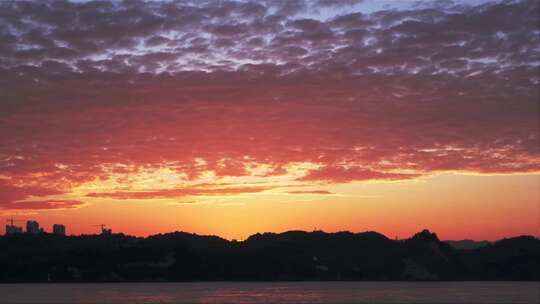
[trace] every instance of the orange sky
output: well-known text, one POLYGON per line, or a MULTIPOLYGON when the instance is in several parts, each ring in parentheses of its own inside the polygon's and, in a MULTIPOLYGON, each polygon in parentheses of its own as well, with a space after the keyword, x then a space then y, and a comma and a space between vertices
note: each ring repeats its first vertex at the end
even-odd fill
MULTIPOLYGON (((458 239, 495 240, 505 237, 526 234, 540 235, 540 213, 538 184, 540 175, 481 176, 446 173, 408 181, 384 182, 361 182, 300 188, 307 193, 287 194, 288 188, 280 188, 263 192, 237 195, 200 197, 195 199, 180 199, 176 198, 132 200, 98 199, 87 200, 87 205, 71 210, 51 210, 25 213, 20 211, 13 213, 17 219, 37 219, 47 231, 55 223, 65 223, 70 234, 97 233, 100 228, 92 225, 104 223, 117 232, 143 236, 179 230, 204 234, 214 234, 230 239, 244 239, 257 232, 294 230, 357 231, 376 230, 390 237, 406 238, 425 228, 435 231, 442 239, 458 239), (309 194, 309 189, 324 189, 332 194, 309 194)), ((85 199, 70 196, 66 199, 85 199)))

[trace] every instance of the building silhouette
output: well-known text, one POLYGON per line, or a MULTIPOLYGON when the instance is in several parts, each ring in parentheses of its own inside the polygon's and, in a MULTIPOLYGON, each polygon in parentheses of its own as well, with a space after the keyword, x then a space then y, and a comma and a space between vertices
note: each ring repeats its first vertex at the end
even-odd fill
POLYGON ((104 224, 101 224, 97 225, 93 225, 101 228, 101 235, 112 235, 112 229, 106 228, 106 225, 104 224))
POLYGON ((7 222, 10 224, 6 224, 6 230, 5 228, 6 235, 9 234, 21 234, 23 231, 22 227, 15 226, 14 224, 15 220, 12 218, 7 222))
MULTIPOLYGON (((19 221, 12 218, 7 220, 8 224, 6 224, 5 229, 5 235, 18 234, 23 234, 23 228, 15 225, 14 222, 19 221)), ((34 220, 28 220, 26 223, 26 234, 40 234, 45 233, 44 229, 40 227, 38 222, 34 220)), ((66 229, 65 225, 61 224, 54 224, 52 228, 52 233, 58 235, 66 235, 66 229)), ((111 233, 110 229, 103 229, 108 231, 110 235, 111 233)), ((102 231, 103 234, 107 234, 106 231, 102 231)))
POLYGON ((27 220, 26 231, 27 233, 32 234, 38 234, 43 231, 39 229, 39 224, 37 221, 29 220, 28 222, 27 220))
POLYGON ((6 234, 21 234, 23 231, 22 227, 18 227, 14 225, 7 224, 6 227, 6 234))
POLYGON ((54 224, 53 227, 53 234, 60 235, 65 235, 65 226, 61 224, 54 224))

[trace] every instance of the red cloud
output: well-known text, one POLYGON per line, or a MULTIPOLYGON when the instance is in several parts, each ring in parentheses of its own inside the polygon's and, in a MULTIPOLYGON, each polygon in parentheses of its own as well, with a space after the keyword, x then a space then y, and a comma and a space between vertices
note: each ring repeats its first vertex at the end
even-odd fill
MULTIPOLYGON (((193 180, 210 171, 217 177, 249 175, 248 164, 257 163, 271 167, 266 176, 284 174, 292 163, 310 163, 319 166, 297 180, 336 183, 372 180, 401 180, 441 171, 466 171, 492 173, 540 172, 538 65, 537 47, 538 1, 515 1, 468 7, 393 10, 367 15, 358 12, 322 20, 298 19, 296 13, 315 8, 303 2, 222 2, 218 8, 202 3, 87 3, 62 6, 0 1, 0 22, 7 24, 0 37, 0 178, 9 177, 0 184, 0 205, 67 192, 77 185, 116 174, 127 176, 142 168, 151 169, 167 167, 193 180)), ((123 198, 150 198, 205 195, 225 195, 266 189, 181 189, 138 192, 95 192, 89 196, 123 198)), ((320 9, 338 1, 317 1, 320 9)))
POLYGON ((330 182, 345 183, 353 181, 374 180, 403 180, 415 178, 420 176, 420 174, 411 174, 391 173, 379 172, 367 169, 355 168, 345 169, 347 168, 333 167, 326 167, 319 170, 310 171, 307 175, 303 176, 300 180, 311 181, 325 181, 330 182))
POLYGON ((38 186, 23 186, 25 187, 11 185, 6 181, 0 181, 0 209, 3 204, 1 202, 7 202, 25 199, 32 196, 43 196, 63 194, 65 192, 60 190, 56 189, 47 188, 38 186))
POLYGON ((37 210, 60 209, 70 209, 79 207, 85 204, 84 203, 76 200, 42 200, 40 201, 17 201, 6 204, 1 205, 0 208, 4 210, 37 210))
POLYGON ((171 189, 148 191, 128 191, 106 192, 90 193, 86 195, 89 197, 98 197, 120 199, 146 199, 169 198, 173 198, 189 196, 222 196, 262 192, 270 188, 264 187, 244 187, 242 188, 193 188, 171 189))

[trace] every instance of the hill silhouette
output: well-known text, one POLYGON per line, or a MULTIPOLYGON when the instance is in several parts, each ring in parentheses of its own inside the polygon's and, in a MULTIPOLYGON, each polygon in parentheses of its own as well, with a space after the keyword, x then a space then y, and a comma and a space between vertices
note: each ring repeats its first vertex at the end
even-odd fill
POLYGON ((463 239, 465 240, 446 240, 445 242, 457 249, 475 249, 486 246, 487 245, 491 243, 488 241, 476 241, 468 239, 463 239))
POLYGON ((376 232, 353 233, 349 232, 326 233, 321 231, 306 232, 302 231, 256 234, 243 241, 230 241, 214 236, 203 236, 182 232, 160 234, 144 238, 129 236, 121 234, 105 235, 63 236, 46 234, 34 235, 7 235, 0 238, 0 282, 94 282, 117 281, 201 281, 320 280, 539 280, 540 240, 529 235, 506 239, 477 248, 461 250, 439 240, 435 233, 425 230, 405 240, 392 240, 376 232))

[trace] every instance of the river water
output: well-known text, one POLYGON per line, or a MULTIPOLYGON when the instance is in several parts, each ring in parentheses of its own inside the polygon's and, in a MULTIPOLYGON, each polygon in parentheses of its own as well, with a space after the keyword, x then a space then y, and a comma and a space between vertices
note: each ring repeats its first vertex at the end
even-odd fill
POLYGON ((214 282, 210 283, 109 283, 87 284, 0 284, 0 303, 10 304, 21 303, 51 304, 78 303, 128 304, 145 303, 151 304, 188 303, 433 303, 540 303, 540 282, 214 282))

